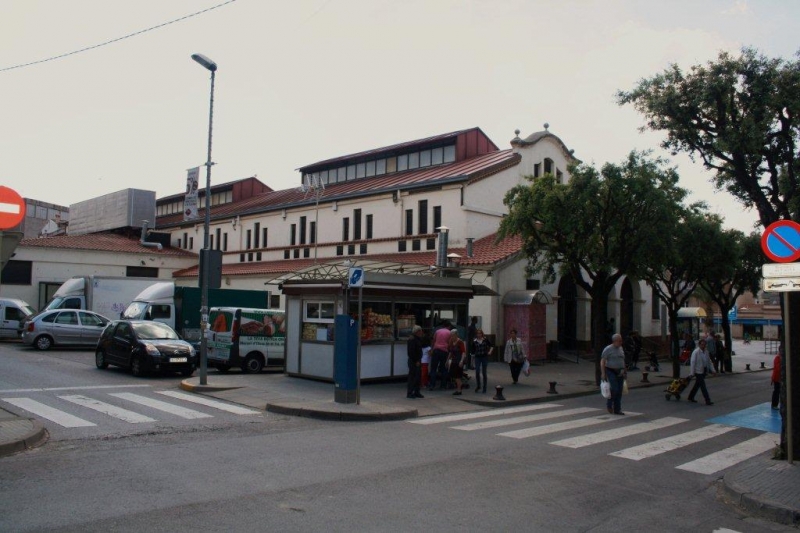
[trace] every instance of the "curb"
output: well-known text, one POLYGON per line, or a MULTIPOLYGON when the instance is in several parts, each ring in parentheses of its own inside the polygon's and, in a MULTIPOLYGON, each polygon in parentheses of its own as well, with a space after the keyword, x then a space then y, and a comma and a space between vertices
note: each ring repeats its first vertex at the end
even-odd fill
POLYGON ((800 510, 790 508, 766 498, 750 492, 728 477, 733 475, 729 473, 724 476, 721 482, 721 487, 725 495, 732 500, 735 505, 753 515, 786 525, 796 526, 800 525, 800 510))
POLYGON ((49 436, 47 432, 40 422, 34 419, 27 419, 32 423, 32 427, 31 431, 19 439, 12 441, 0 444, 0 458, 43 445, 48 440, 49 436))
POLYGON ((360 421, 365 422, 394 421, 418 417, 418 410, 414 409, 391 412, 348 412, 316 409, 296 404, 272 404, 268 403, 266 406, 266 411, 278 414, 324 420, 337 421, 360 421))
POLYGON ((239 386, 225 386, 203 385, 197 385, 190 383, 186 380, 180 382, 179 388, 185 391, 198 393, 213 392, 218 392, 243 388, 239 386))

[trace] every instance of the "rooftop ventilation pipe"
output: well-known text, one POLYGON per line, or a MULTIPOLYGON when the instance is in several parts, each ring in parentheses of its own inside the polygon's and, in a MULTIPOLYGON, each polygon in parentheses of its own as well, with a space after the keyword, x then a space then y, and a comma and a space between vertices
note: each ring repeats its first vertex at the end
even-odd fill
MULTIPOLYGON (((438 243, 436 261, 436 267, 442 269, 447 267, 447 262, 448 238, 449 228, 445 226, 441 226, 435 229, 439 232, 438 239, 438 243)), ((440 275, 444 274, 440 269, 440 275)))
POLYGON ((142 224, 143 224, 140 241, 141 245, 148 248, 153 248, 159 250, 164 249, 160 243, 153 243, 145 241, 148 230, 148 225, 149 221, 143 219, 142 224))
POLYGON ((473 258, 473 246, 474 238, 466 238, 466 254, 467 258, 473 258))

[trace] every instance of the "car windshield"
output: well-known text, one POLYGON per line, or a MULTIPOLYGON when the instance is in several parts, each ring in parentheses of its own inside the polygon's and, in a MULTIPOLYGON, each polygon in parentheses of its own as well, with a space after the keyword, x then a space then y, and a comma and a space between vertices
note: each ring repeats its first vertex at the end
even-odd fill
POLYGON ((20 308, 23 313, 28 316, 31 316, 35 314, 35 311, 30 307, 26 305, 24 305, 20 307, 20 308))
POLYGON ((144 302, 132 302, 125 310, 121 318, 128 319, 137 319, 141 318, 144 311, 148 304, 144 302))
POLYGON ((138 338, 142 340, 175 340, 180 339, 173 329, 166 325, 155 322, 149 322, 145 323, 134 323, 132 326, 138 338))

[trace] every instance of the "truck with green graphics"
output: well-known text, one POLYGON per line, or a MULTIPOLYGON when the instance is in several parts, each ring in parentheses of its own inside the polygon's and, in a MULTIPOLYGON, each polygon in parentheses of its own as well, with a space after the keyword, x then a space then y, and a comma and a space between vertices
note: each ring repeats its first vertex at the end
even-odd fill
POLYGON ((275 309, 229 307, 211 307, 209 319, 210 328, 208 342, 208 365, 223 373, 234 367, 240 367, 244 373, 259 373, 264 367, 283 368, 285 360, 285 338, 286 332, 285 311, 275 309))

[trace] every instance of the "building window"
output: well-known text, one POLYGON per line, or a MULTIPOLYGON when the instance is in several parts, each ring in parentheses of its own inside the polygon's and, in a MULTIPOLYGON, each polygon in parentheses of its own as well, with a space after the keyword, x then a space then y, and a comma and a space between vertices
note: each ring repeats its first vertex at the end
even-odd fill
POLYGON ((431 151, 432 156, 431 161, 431 165, 438 165, 443 163, 444 155, 444 149, 440 147, 441 148, 436 148, 431 151))
POLYGON ((526 290, 539 290, 540 286, 540 280, 538 279, 527 279, 526 282, 526 290))
POLYGON ((273 309, 279 309, 280 307, 280 295, 270 295, 270 308, 273 309))
POLYGON ((305 258, 309 258, 310 256, 310 248, 304 248, 303 251, 303 257, 305 258))
POLYGON ((660 301, 657 290, 651 287, 651 318, 654 320, 658 320, 661 318, 660 309, 660 301))
POLYGON ((246 232, 246 249, 248 249, 248 250, 252 248, 252 230, 248 229, 246 232))
POLYGON ((407 170, 409 168, 408 165, 408 155, 401 155, 397 157, 397 170, 398 172, 407 170))
POLYGON ((418 230, 419 234, 424 234, 428 233, 428 225, 427 200, 421 200, 418 204, 419 211, 418 214, 418 230))
POLYGON ((215 232, 216 236, 216 249, 219 250, 221 246, 221 228, 216 228, 215 232))
POLYGON ((228 249, 228 235, 229 234, 225 233, 223 235, 223 242, 222 249, 223 251, 227 251, 228 249))
POLYGON ((558 169, 556 169, 556 179, 557 183, 562 184, 564 183, 563 178, 563 173, 558 169))
POLYGON ((376 162, 374 161, 370 161, 366 163, 366 177, 370 177, 375 176, 376 170, 376 162))
POLYGON ((354 255, 355 253, 355 245, 351 245, 353 244, 349 245, 348 246, 348 255, 354 255))
POLYGON ((290 259, 290 250, 286 249, 288 250, 284 250, 284 259, 290 259))
POLYGON ((426 246, 427 250, 435 250, 436 246, 436 239, 434 238, 430 238, 426 240, 426 246))
POLYGON ((431 165, 431 159, 432 157, 431 150, 427 150, 420 152, 420 167, 426 167, 431 165))
MULTIPOLYGON (((126 277, 140 277, 157 278, 159 270, 157 267, 129 266, 126 269, 126 277)), ((4 271, 3 279, 3 283, 7 282, 5 272, 4 271)))
POLYGON ((355 209, 353 215, 354 226, 353 229, 353 234, 354 240, 361 240, 361 209, 355 209))
POLYGON ((406 212, 405 235, 413 235, 413 210, 409 208, 406 212))
POLYGON ((362 254, 367 254, 367 244, 363 243, 365 244, 360 244, 360 248, 359 253, 362 254))
POLYGON ((451 145, 444 148, 444 162, 447 163, 454 162, 456 159, 456 152, 455 145, 451 145))
POLYGON ((345 242, 349 240, 349 217, 344 217, 342 223, 343 221, 342 230, 342 241, 345 242))
POLYGON ((356 173, 356 169, 355 165, 350 165, 348 166, 347 167, 346 178, 347 180, 351 180, 355 179, 356 173))
POLYGON ((182 248, 182 240, 179 238, 177 241, 177 248, 182 248))
POLYGON ((366 173, 366 164, 364 163, 358 163, 356 166, 356 179, 364 178, 366 173))
POLYGON ((297 248, 293 250, 293 257, 296 258, 294 259, 299 258, 300 250, 301 249, 297 248))
POLYGON ((398 242, 398 252, 405 252, 407 249, 407 243, 405 240, 401 240, 399 241, 398 242))
POLYGON ((388 173, 392 173, 397 171, 397 159, 394 157, 390 158, 386 158, 386 172, 388 173))
POLYGON ((343 254, 343 245, 337 245, 336 248, 336 255, 338 256, 342 256, 343 254))
POLYGON ((294 246, 296 243, 297 225, 295 224, 291 224, 290 229, 290 245, 294 246))
POLYGON ((12 260, 8 260, 2 271, 2 283, 10 285, 32 285, 32 261, 12 260))
POLYGON ((419 168, 419 154, 420 153, 416 152, 414 153, 408 154, 408 168, 410 169, 414 169, 419 168))
POLYGON ((256 255, 256 259, 257 261, 261 261, 262 259, 262 252, 257 252, 256 255))
POLYGON ((248 261, 251 262, 252 262, 254 258, 254 254, 251 252, 247 254, 248 256, 248 261))
POLYGON ((309 243, 311 244, 315 244, 316 242, 316 222, 312 220, 309 224, 309 243))
POLYGON ((299 241, 301 245, 306 244, 306 234, 307 220, 305 216, 301 216, 299 223, 299 241))
POLYGON ((433 206, 433 231, 438 233, 438 228, 442 226, 441 206, 433 206))
POLYGON ((538 178, 540 175, 541 168, 541 164, 540 163, 536 163, 535 165, 534 163, 534 178, 538 178))
POLYGON ((547 174, 552 174, 553 172, 553 162, 550 158, 545 158, 544 161, 544 173, 547 174))
POLYGON ((415 239, 413 240, 412 241, 412 251, 420 251, 421 247, 421 242, 419 239, 415 239))
POLYGON ((214 236, 213 234, 209 236, 210 241, 209 248, 213 250, 214 248, 214 236))
POLYGON ((190 237, 189 240, 189 249, 194 249, 193 241, 193 237, 190 237))
POLYGON ((386 173, 386 159, 381 159, 376 162, 376 175, 382 175, 386 173))
POLYGON ((268 227, 267 229, 266 227, 262 229, 262 247, 267 249, 268 245, 268 227))
POLYGON ((372 239, 373 237, 373 216, 372 214, 368 214, 367 216, 366 214, 366 239, 372 239))
POLYGON ((254 237, 254 248, 257 248, 256 249, 260 247, 260 223, 254 223, 254 227, 253 231, 254 237))
POLYGON ((245 255, 246 254, 242 253, 240 255, 240 262, 245 262, 245 255))
POLYGON ((184 249, 185 249, 189 246, 188 244, 189 242, 187 233, 184 233, 183 236, 184 249))

